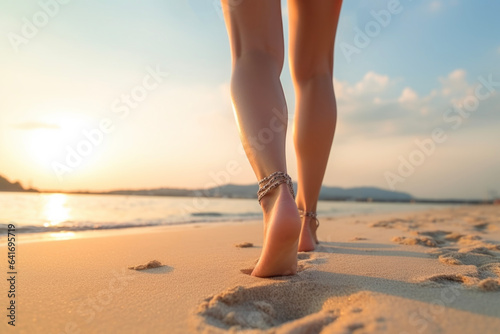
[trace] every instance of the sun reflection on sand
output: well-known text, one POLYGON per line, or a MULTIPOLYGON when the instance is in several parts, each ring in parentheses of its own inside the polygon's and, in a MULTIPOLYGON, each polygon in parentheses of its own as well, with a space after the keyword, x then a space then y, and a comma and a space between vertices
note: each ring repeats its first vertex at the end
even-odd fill
POLYGON ((66 207, 67 196, 63 194, 52 194, 46 196, 46 202, 44 206, 43 213, 43 218, 49 222, 43 223, 45 227, 58 225, 66 221, 70 218, 70 208, 66 207))

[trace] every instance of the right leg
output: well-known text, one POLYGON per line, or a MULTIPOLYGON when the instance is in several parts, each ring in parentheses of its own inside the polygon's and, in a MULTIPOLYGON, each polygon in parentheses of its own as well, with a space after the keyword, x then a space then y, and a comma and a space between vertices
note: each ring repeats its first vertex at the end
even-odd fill
MULTIPOLYGON (((342 3, 342 0, 289 0, 290 40, 290 63, 296 98, 296 113, 294 123, 294 141, 297 158, 298 170, 298 192, 296 201, 299 209, 310 212, 315 212, 336 126, 336 104, 333 86, 333 58, 334 44, 338 20, 342 3)), ((310 217, 304 216, 299 243, 299 251, 310 251, 315 249, 316 239, 316 221, 310 217)))
MULTIPOLYGON (((279 77, 283 66, 283 36, 280 0, 247 0, 231 6, 231 0, 222 0, 226 24, 230 40, 233 62, 231 84, 231 93, 241 140, 250 164, 259 180, 277 171, 286 172, 285 147, 285 140, 287 120, 286 102, 279 77)), ((295 274, 297 267, 297 250, 300 231, 300 220, 295 202, 286 184, 282 184, 264 197, 261 203, 264 216, 264 239, 262 252, 259 260, 251 275, 262 277, 295 274)))

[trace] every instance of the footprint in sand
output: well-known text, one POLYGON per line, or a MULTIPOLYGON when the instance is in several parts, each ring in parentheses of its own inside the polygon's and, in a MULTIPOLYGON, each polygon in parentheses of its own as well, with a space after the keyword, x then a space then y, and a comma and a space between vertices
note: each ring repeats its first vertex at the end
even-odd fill
POLYGON ((422 282, 429 281, 443 284, 456 283, 461 283, 464 287, 475 288, 485 291, 500 291, 500 258, 494 254, 488 255, 481 252, 475 254, 474 249, 468 250, 460 249, 457 251, 444 249, 430 253, 437 256, 440 262, 450 265, 466 265, 473 266, 477 269, 470 274, 434 275, 423 279, 422 282))
POLYGON ((194 315, 196 319, 194 323, 198 332, 215 333, 227 333, 228 331, 242 333, 254 333, 258 330, 268 333, 319 333, 324 330, 328 332, 334 329, 338 332, 353 333, 362 328, 381 329, 384 325, 384 319, 380 318, 368 320, 362 309, 359 305, 373 299, 371 293, 366 291, 356 292, 352 288, 328 285, 313 281, 294 278, 284 282, 277 282, 249 287, 238 286, 208 298, 197 308, 194 315))
POLYGON ((304 271, 308 269, 313 268, 319 264, 325 263, 328 259, 327 256, 321 256, 316 253, 305 252, 301 252, 299 253, 298 254, 298 272, 304 271))
POLYGON ((484 223, 477 223, 473 224, 473 228, 478 231, 483 232, 484 232, 484 230, 488 228, 490 224, 486 222, 484 223))
POLYGON ((471 269, 465 274, 461 271, 454 274, 448 274, 437 273, 417 280, 426 284, 436 284, 443 285, 458 284, 463 287, 477 289, 485 291, 500 291, 500 243, 487 240, 483 238, 490 231, 497 230, 500 226, 498 210, 494 208, 490 208, 482 210, 475 210, 466 207, 455 209, 451 215, 438 213, 432 216, 409 219, 395 219, 377 222, 371 226, 376 227, 395 228, 408 231, 410 235, 393 237, 392 241, 403 245, 419 245, 433 248, 427 252, 442 263, 449 266, 467 266, 471 269), (413 230, 416 221, 426 221, 425 226, 452 226, 461 232, 456 232, 436 229, 432 230, 422 231, 424 224, 420 224, 420 230, 413 230))
POLYGON ((437 257, 440 262, 449 265, 457 266, 462 265, 474 266, 475 270, 469 274, 437 274, 418 280, 423 283, 448 284, 454 284, 458 283, 465 287, 476 288, 485 291, 500 291, 500 244, 488 241, 477 235, 469 234, 462 234, 455 232, 438 230, 432 231, 415 232, 419 237, 396 237, 392 240, 401 244, 414 245, 422 245, 436 248, 428 252, 432 256, 437 257))
POLYGON ((208 298, 196 309, 196 314, 199 318, 201 327, 215 327, 212 329, 229 329, 234 330, 257 329, 264 330, 272 328, 277 330, 276 333, 281 333, 277 329, 288 322, 300 319, 300 326, 304 329, 308 329, 315 334, 322 328, 336 319, 337 315, 331 310, 323 310, 322 304, 333 291, 329 287, 315 283, 302 281, 294 282, 288 281, 284 282, 246 288, 239 286, 227 290, 217 295, 208 298))

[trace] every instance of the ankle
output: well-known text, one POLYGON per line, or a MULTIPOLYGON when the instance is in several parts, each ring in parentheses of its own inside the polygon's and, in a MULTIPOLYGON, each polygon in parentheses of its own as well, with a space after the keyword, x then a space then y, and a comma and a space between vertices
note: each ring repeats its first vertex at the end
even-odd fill
POLYGON ((317 215, 316 208, 310 209, 303 209, 307 206, 303 206, 297 205, 298 210, 301 217, 311 218, 315 218, 317 215))
POLYGON ((267 213, 271 211, 278 202, 286 201, 290 202, 294 202, 293 197, 289 190, 288 186, 286 184, 282 184, 262 198, 261 202, 261 206, 264 212, 267 213))
POLYGON ((298 193, 296 197, 296 203, 298 210, 304 213, 307 212, 311 212, 316 213, 317 205, 317 199, 316 201, 312 200, 309 200, 303 197, 303 193, 298 193))
POLYGON ((287 200, 291 199, 291 200, 295 206, 294 198, 295 196, 292 180, 290 176, 285 172, 280 171, 276 171, 258 181, 259 189, 257 193, 257 198, 263 209, 264 213, 268 212, 272 210, 277 200, 281 200, 282 199, 287 200))

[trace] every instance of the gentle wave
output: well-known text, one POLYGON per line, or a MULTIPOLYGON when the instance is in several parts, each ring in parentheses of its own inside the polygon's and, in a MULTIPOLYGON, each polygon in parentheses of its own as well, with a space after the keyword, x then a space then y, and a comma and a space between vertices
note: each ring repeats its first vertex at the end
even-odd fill
MULTIPOLYGON (((73 232, 97 230, 108 230, 130 228, 136 228, 156 226, 168 226, 201 223, 239 221, 249 220, 258 218, 258 216, 242 217, 228 216, 230 217, 221 217, 221 215, 208 215, 210 217, 215 217, 218 219, 190 219, 179 221, 156 221, 137 223, 138 222, 124 223, 86 223, 82 222, 74 223, 65 222, 55 226, 18 225, 14 222, 4 223, 0 223, 0 236, 7 235, 9 229, 8 224, 14 224, 16 233, 35 233, 58 232, 73 232)), ((192 215, 195 216, 207 216, 207 215, 192 215)))
POLYGON ((190 216, 199 217, 207 216, 210 217, 218 217, 223 216, 223 214, 219 212, 195 212, 190 214, 192 215, 190 216))
POLYGON ((254 217, 256 218, 261 217, 261 213, 249 212, 232 212, 228 213, 218 212, 194 212, 190 214, 193 217, 254 217))

